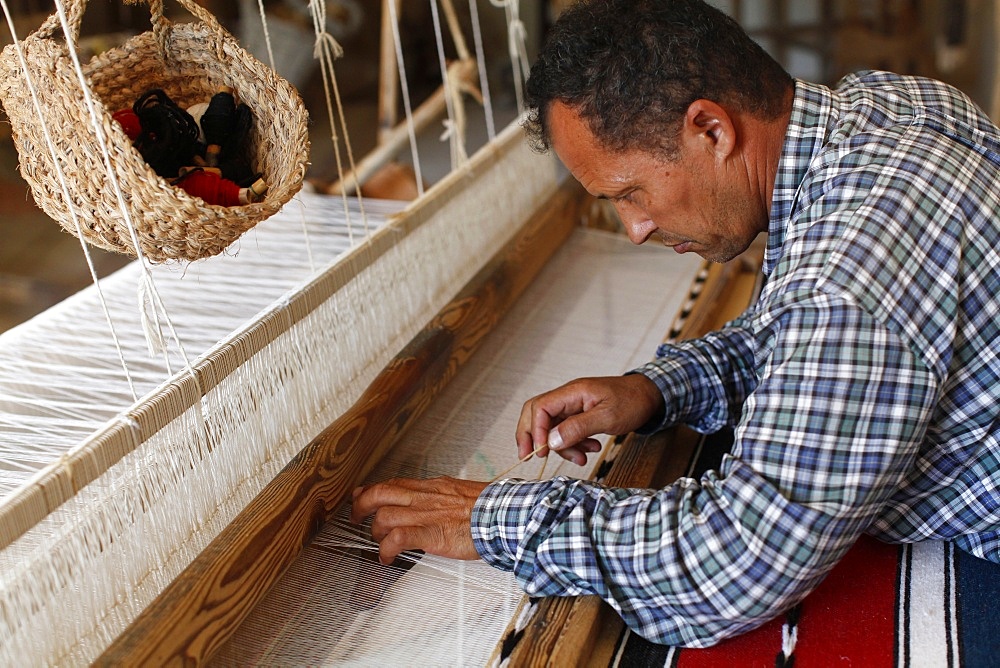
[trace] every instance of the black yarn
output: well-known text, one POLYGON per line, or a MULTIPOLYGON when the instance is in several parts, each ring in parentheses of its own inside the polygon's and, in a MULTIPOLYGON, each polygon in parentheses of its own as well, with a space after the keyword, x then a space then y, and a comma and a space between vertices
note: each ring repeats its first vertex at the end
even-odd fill
POLYGON ((138 117, 141 127, 140 134, 133 144, 154 171, 165 178, 176 178, 181 167, 193 164, 193 160, 198 148, 198 125, 190 114, 171 100, 162 89, 152 89, 143 94, 133 105, 133 110, 138 117))
POLYGON ((217 145, 221 147, 228 143, 234 130, 236 111, 235 97, 230 92, 219 92, 212 97, 206 110, 201 118, 201 128, 205 136, 205 142, 209 145, 217 145))
POLYGON ((216 147, 216 153, 205 152, 208 163, 219 168, 223 177, 233 181, 243 187, 251 186, 261 175, 253 169, 250 156, 250 136, 254 121, 253 115, 249 107, 242 103, 237 105, 233 94, 223 90, 212 97, 205 112, 200 119, 201 128, 207 145, 216 147))
POLYGON ((252 149, 251 135, 254 123, 254 118, 252 112, 248 106, 241 103, 235 109, 232 120, 232 127, 225 142, 221 146, 219 165, 223 176, 237 183, 242 187, 250 187, 262 174, 254 170, 252 163, 251 149, 252 149))

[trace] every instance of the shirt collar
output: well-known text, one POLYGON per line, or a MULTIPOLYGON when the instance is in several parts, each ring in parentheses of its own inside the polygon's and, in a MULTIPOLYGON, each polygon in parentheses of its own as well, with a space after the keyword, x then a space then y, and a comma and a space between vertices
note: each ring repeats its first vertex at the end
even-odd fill
POLYGON ((765 275, 770 275, 780 258, 787 228, 800 186, 812 161, 826 142, 833 113, 833 92, 825 86, 796 79, 792 111, 786 132, 774 186, 768 228, 768 240, 762 270, 765 275))

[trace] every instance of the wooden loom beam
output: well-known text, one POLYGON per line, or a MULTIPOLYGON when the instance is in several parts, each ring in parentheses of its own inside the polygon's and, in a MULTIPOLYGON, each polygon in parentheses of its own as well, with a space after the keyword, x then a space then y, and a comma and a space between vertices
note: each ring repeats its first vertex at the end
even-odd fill
POLYGON ((382 0, 381 7, 379 74, 378 118, 378 130, 377 143, 382 144, 388 139, 397 122, 397 115, 399 75, 394 44, 392 14, 389 10, 389 4, 393 2, 394 12, 398 17, 402 0, 382 0))
POLYGON ((218 650, 314 536, 331 513, 432 401, 570 234, 579 217, 583 191, 574 181, 562 186, 524 227, 388 365, 352 407, 304 448, 97 660, 99 665, 136 665, 204 662, 218 650))

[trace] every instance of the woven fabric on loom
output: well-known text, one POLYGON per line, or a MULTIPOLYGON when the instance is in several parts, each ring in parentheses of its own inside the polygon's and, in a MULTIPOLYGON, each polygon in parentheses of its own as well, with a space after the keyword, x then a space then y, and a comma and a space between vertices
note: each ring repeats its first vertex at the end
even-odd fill
MULTIPOLYGON (((1000 652, 1000 626, 994 609, 1000 597, 1000 565, 967 554, 945 543, 929 542, 905 546, 885 544, 864 535, 814 592, 786 614, 750 632, 706 649, 684 649, 655 645, 626 630, 618 640, 610 666, 616 668, 635 666, 668 666, 676 668, 707 668, 721 666, 771 667, 812 666, 917 667, 965 666, 971 668, 996 666, 1000 652)), ((693 464, 695 471, 709 469, 729 446, 728 435, 711 436, 693 464)))
MULTIPOLYGON (((461 372, 370 477, 370 481, 400 475, 426 477, 443 474, 482 480, 491 479, 518 460, 513 435, 522 402, 531 396, 581 375, 618 374, 647 360, 668 329, 700 264, 699 258, 666 256, 660 247, 632 247, 624 236, 580 230, 567 242, 461 372)), ((367 527, 350 527, 344 507, 216 658, 219 665, 485 665, 523 598, 511 574, 494 570, 481 562, 468 563, 412 554, 390 566, 378 565, 367 527)), ((554 458, 543 471, 543 460, 535 459, 509 474, 523 478, 563 474, 586 478, 590 471, 554 458)))

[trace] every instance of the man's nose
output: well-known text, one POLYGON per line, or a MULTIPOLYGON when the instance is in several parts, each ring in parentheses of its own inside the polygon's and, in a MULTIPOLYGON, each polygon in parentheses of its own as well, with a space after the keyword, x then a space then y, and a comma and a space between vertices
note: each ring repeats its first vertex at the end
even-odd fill
POLYGON ((631 242, 637 245, 644 244, 657 229, 655 224, 644 212, 635 210, 627 211, 622 208, 618 208, 618 212, 631 242))

